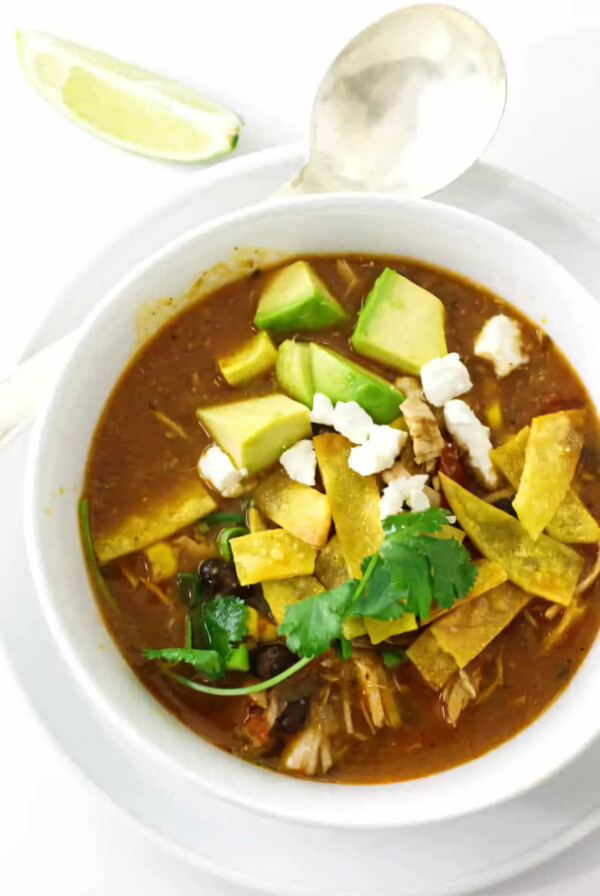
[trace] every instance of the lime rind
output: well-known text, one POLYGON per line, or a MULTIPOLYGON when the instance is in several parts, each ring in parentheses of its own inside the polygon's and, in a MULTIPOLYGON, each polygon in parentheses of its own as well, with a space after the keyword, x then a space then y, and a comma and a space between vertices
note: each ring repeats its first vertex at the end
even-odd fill
POLYGON ((232 151, 236 145, 243 122, 237 114, 207 97, 195 88, 114 58, 105 53, 40 32, 30 31, 16 31, 20 62, 28 80, 51 105, 68 118, 90 132, 114 145, 154 158, 187 163, 209 160, 232 151))

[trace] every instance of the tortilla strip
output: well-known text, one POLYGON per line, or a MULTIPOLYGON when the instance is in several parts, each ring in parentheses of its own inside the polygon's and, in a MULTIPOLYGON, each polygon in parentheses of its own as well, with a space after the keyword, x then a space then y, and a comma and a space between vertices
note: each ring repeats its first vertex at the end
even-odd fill
POLYGON ((360 579, 362 559, 378 551, 384 536, 380 518, 379 491, 375 476, 362 476, 348 467, 348 459, 352 445, 347 439, 336 433, 324 433, 315 437, 313 441, 319 467, 345 563, 351 577, 360 579))
POLYGON ((530 596, 510 583, 506 582, 475 599, 459 605, 449 613, 432 624, 430 628, 442 650, 452 656, 459 668, 463 668, 483 651, 488 644, 506 627, 529 601, 530 596))
POLYGON ((230 543, 237 574, 241 585, 250 585, 274 580, 294 578, 300 576, 309 576, 313 573, 316 554, 315 548, 302 541, 283 529, 270 529, 262 531, 258 531, 232 539, 230 543))
POLYGON ((505 570, 510 581, 528 592, 567 606, 572 599, 583 564, 583 558, 574 550, 542 534, 536 541, 530 537, 517 519, 480 499, 443 474, 440 474, 443 490, 448 501, 461 526, 478 549, 487 559, 497 561, 505 570))
POLYGON ((440 691, 450 679, 454 675, 460 670, 454 659, 441 648, 430 628, 427 628, 410 646, 405 653, 417 668, 423 678, 433 690, 440 691))
MULTIPOLYGON (((480 559, 474 562, 478 568, 478 575, 474 586, 460 601, 461 605, 500 585, 508 579, 506 573, 498 562, 480 559)), ((366 630, 373 645, 377 644, 395 635, 416 629, 418 624, 414 614, 406 614, 397 620, 387 621, 379 620, 369 617, 365 618, 366 630)), ((451 612, 453 608, 447 609, 438 607, 432 611, 430 617, 421 624, 427 624, 451 612)), ((460 530, 454 529, 464 537, 460 530)))
POLYGON ((306 597, 323 592, 324 588, 314 576, 301 576, 283 580, 263 582, 262 586, 265 599, 275 620, 278 625, 283 621, 286 607, 297 604, 306 597))
POLYGON ((331 524, 331 516, 327 496, 314 488, 291 479, 282 471, 277 471, 257 485, 254 495, 256 504, 263 514, 297 537, 319 549, 326 544, 331 524))
POLYGON ((407 650, 408 657, 415 665, 426 682, 435 690, 440 691, 458 670, 465 667, 483 651, 487 646, 515 617, 530 599, 529 595, 507 582, 472 600, 462 603, 432 624, 419 636, 407 650))
POLYGON ((565 499, 574 476, 583 444, 583 436, 565 411, 536 417, 532 421, 526 448, 524 465, 513 507, 519 519, 530 536, 535 540, 551 521, 565 499))
MULTIPOLYGON (((589 512, 573 488, 569 488, 565 498, 552 519, 546 526, 545 530, 549 536, 560 542, 568 544, 582 543, 595 543, 600 541, 600 526, 589 512)), ((531 428, 527 426, 511 439, 499 447, 492 449, 491 456, 493 462, 500 470, 514 488, 518 489, 525 463, 526 448, 531 428)))
POLYGON ((119 557, 144 549, 150 545, 168 538, 181 529, 194 523, 214 510, 218 505, 199 480, 189 480, 178 493, 172 493, 166 498, 152 506, 144 509, 144 513, 134 513, 122 520, 110 531, 95 532, 93 537, 94 547, 99 564, 103 565, 119 557))

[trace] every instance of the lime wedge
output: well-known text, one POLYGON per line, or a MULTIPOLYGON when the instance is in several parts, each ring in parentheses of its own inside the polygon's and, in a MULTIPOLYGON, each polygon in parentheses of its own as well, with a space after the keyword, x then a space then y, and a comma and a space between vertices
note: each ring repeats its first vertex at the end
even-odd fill
POLYGON ((20 60, 30 82, 55 108, 96 135, 120 147, 156 158, 188 163, 205 160, 231 151, 236 145, 242 121, 235 113, 209 99, 196 89, 173 80, 128 64, 95 50, 39 32, 18 30, 17 37, 20 60))

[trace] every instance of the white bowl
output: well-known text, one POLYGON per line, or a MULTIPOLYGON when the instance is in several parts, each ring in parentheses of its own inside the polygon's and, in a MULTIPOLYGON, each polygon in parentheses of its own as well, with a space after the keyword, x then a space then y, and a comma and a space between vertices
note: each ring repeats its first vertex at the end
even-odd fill
POLYGON ((268 203, 231 214, 178 239, 140 265, 106 296, 84 324, 76 347, 34 431, 29 458, 25 497, 26 531, 30 562, 45 616, 62 653, 76 678, 119 736, 125 738, 130 749, 146 751, 203 786, 238 804, 293 821, 349 827, 389 827, 437 821, 482 809, 531 788, 575 757, 598 733, 597 686, 600 679, 600 642, 596 643, 566 692, 535 722, 511 740, 482 757, 450 771, 410 782, 363 786, 326 784, 277 775, 228 755, 197 736, 164 709, 138 681, 107 634, 90 589, 79 542, 77 504, 93 431, 110 391, 137 346, 136 331, 140 311, 150 300, 184 294, 201 273, 230 258, 236 247, 263 247, 285 254, 353 252, 407 256, 450 269, 490 288, 543 326, 575 366, 598 407, 600 397, 599 306, 579 284, 546 254, 508 231, 462 211, 427 201, 403 202, 390 196, 323 195, 268 203))

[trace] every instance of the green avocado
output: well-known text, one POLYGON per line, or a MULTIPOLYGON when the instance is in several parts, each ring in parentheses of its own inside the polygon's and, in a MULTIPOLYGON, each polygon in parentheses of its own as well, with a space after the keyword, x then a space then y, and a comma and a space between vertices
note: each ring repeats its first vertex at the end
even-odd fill
POLYGON ((398 417, 400 404, 404 399, 403 394, 384 378, 364 368, 358 364, 332 350, 313 343, 311 347, 311 356, 314 391, 325 394, 334 404, 339 401, 355 401, 379 424, 386 424, 398 417))
POLYGON ((378 278, 366 299, 351 339, 352 345, 356 352, 409 374, 419 375, 422 366, 428 361, 447 354, 444 327, 445 310, 440 300, 434 295, 391 269, 386 268, 378 278))
POLYGON ((263 332, 255 335, 238 350, 218 360, 218 364, 225 380, 232 386, 242 386, 260 375, 265 373, 274 366, 277 358, 277 350, 267 333, 263 332))
POLYGON ((276 364, 276 377, 283 390, 293 398, 312 408, 314 393, 311 359, 311 347, 309 343, 300 343, 293 340, 286 340, 279 346, 276 364))
POLYGON ((260 297, 254 323, 258 329, 282 332, 297 330, 320 329, 346 320, 348 316, 313 269, 310 264, 304 261, 298 261, 276 272, 268 282, 260 297))
POLYGON ((196 416, 223 450, 228 454, 236 467, 241 470, 245 468, 251 474, 266 468, 278 460, 282 452, 303 438, 310 438, 312 434, 310 416, 307 407, 282 394, 273 394, 231 403, 201 408, 196 411, 196 416))

